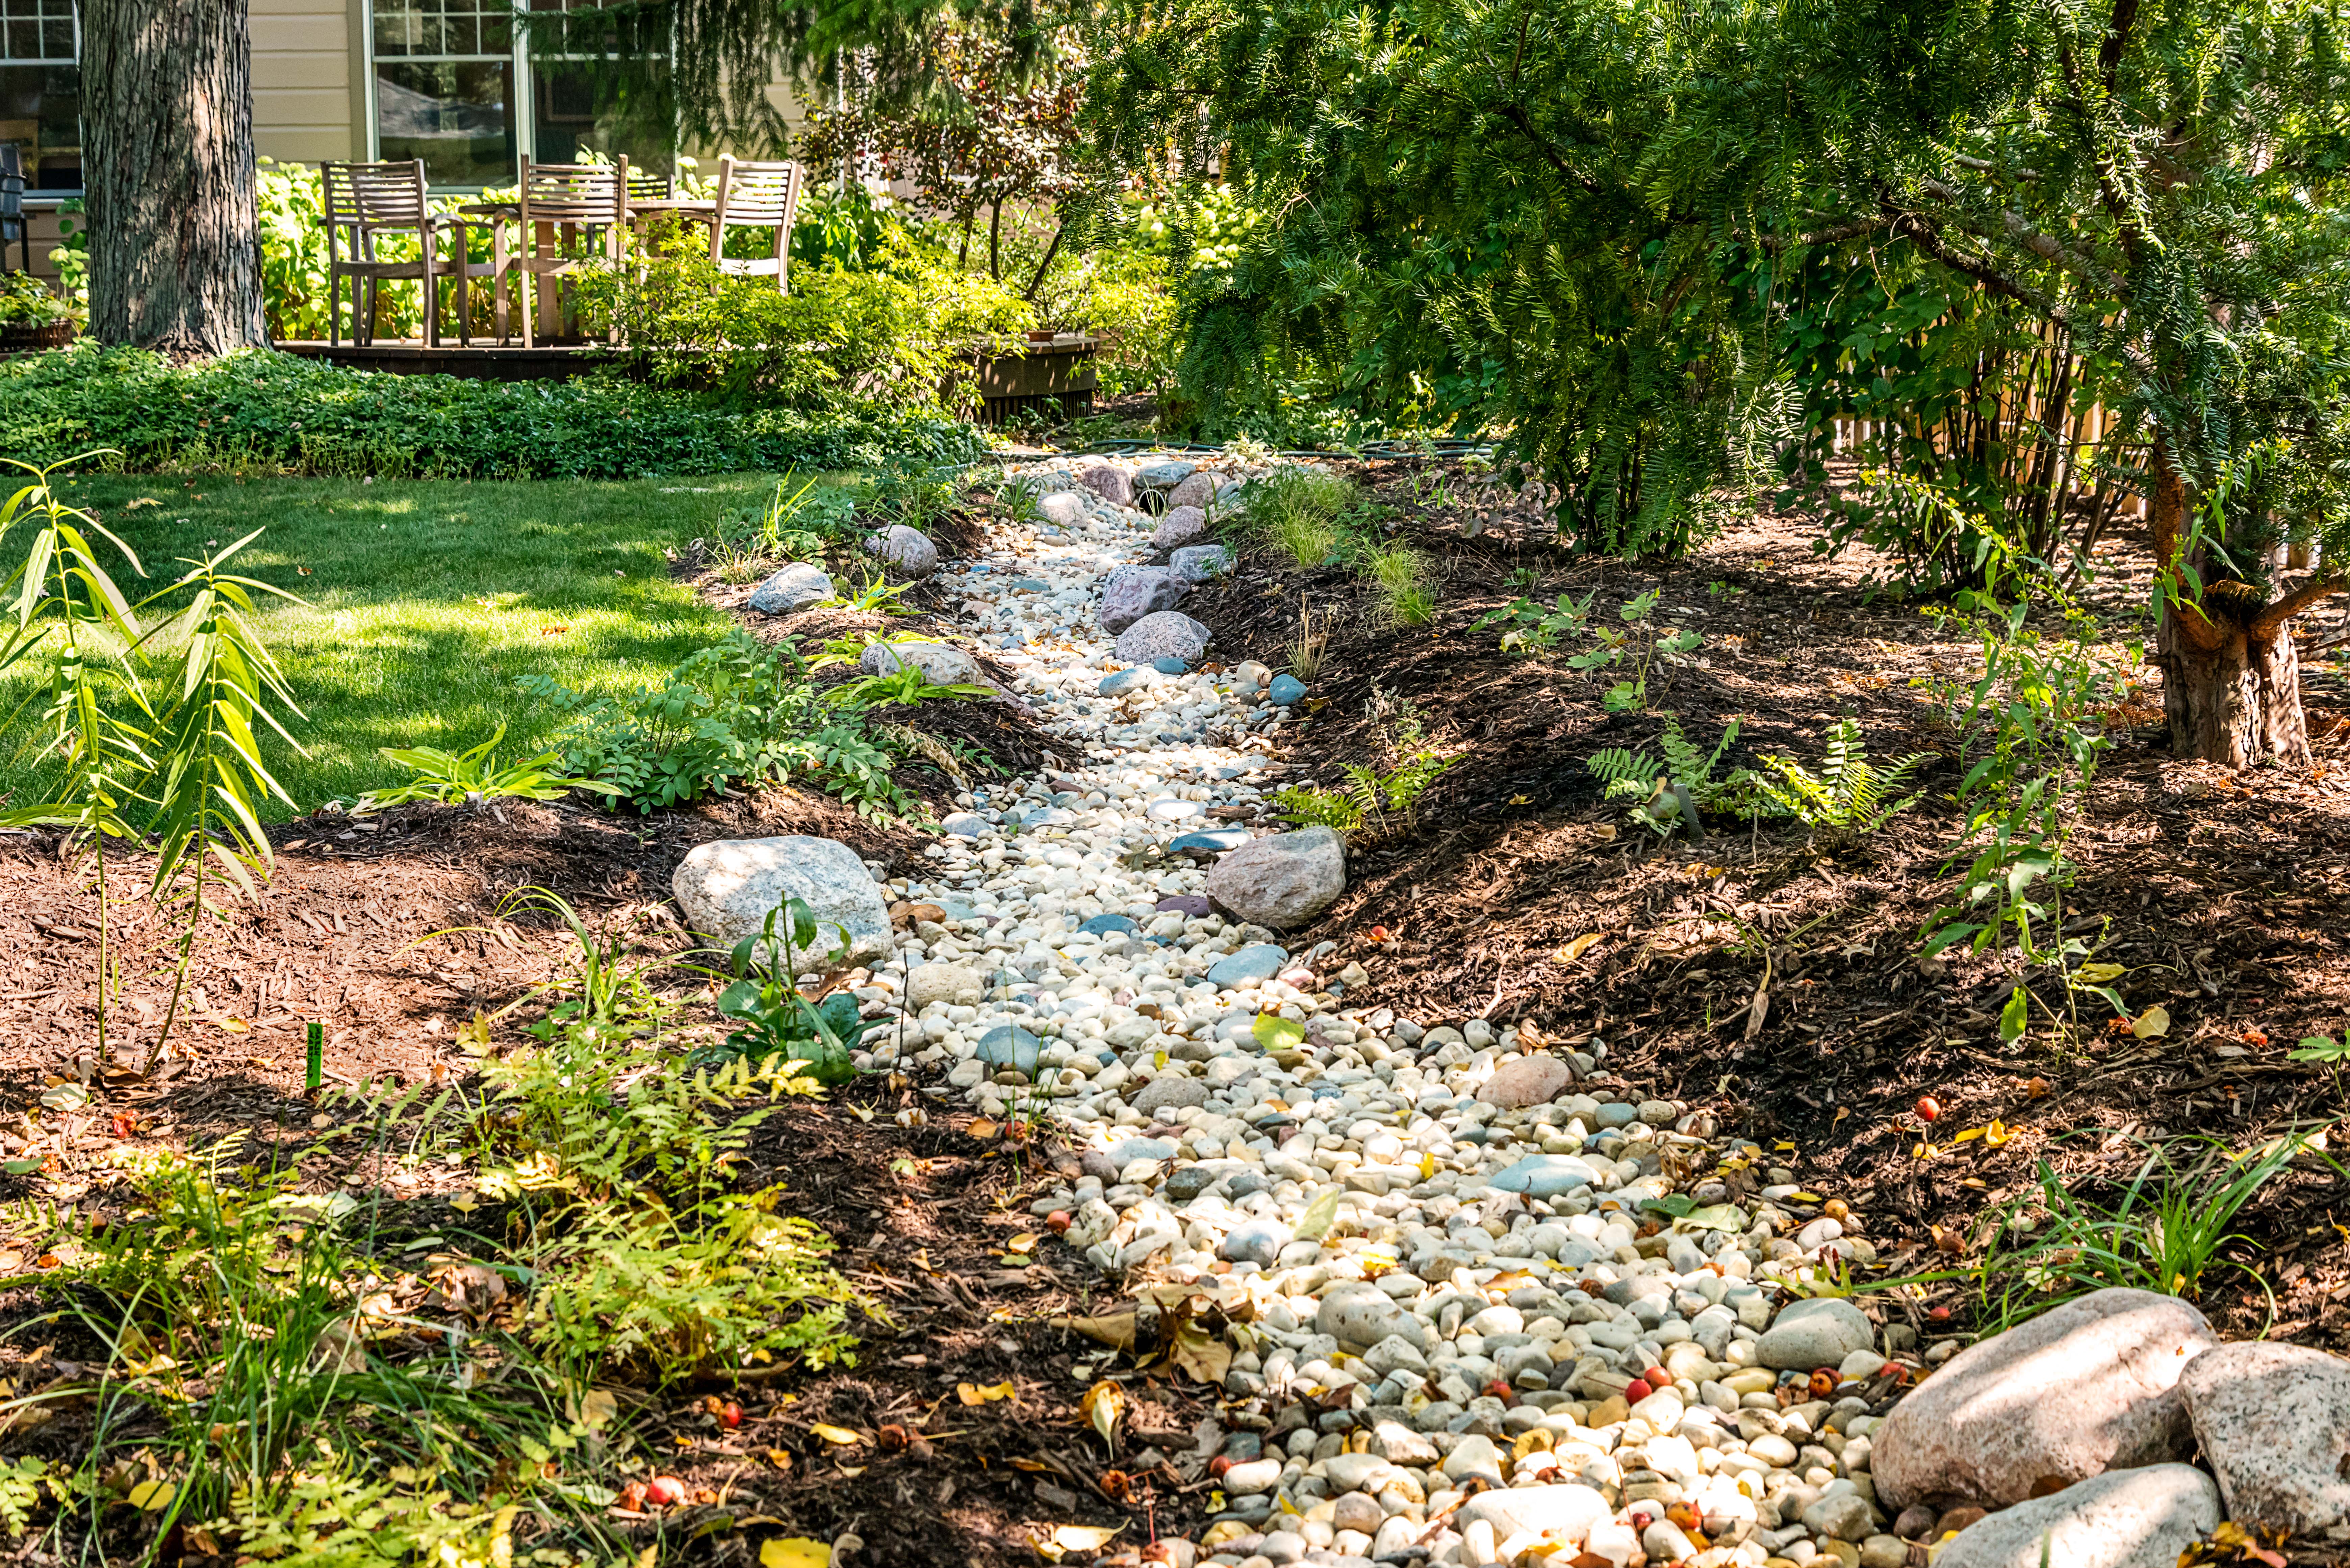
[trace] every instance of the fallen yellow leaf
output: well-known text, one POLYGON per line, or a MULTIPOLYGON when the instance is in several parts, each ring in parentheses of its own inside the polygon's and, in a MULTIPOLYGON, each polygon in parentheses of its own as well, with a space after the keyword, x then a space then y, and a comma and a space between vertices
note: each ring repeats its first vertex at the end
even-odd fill
POLYGON ((580 1399, 578 1417, 582 1425, 592 1429, 603 1427, 617 1416, 618 1407, 615 1397, 607 1390, 591 1389, 580 1399))
POLYGON ((1513 805, 1523 805, 1531 804, 1530 797, 1522 794, 1512 796, 1509 804, 1513 805))
POLYGON ((1562 962, 1573 962, 1603 939, 1602 933, 1592 932, 1581 935, 1558 949, 1555 956, 1562 962))
POLYGON ((1014 1385, 1010 1380, 994 1386, 979 1386, 968 1383, 959 1384, 957 1389, 958 1399, 965 1406, 976 1406, 987 1403, 1015 1399, 1016 1396, 1014 1385))
POLYGON ((2090 984, 2105 984, 2121 977, 2126 971, 2126 966, 2110 962, 2098 962, 2084 965, 2074 971, 2076 978, 2090 984))
POLYGON ((759 1555, 760 1568, 828 1568, 833 1552, 829 1544, 804 1538, 775 1538, 763 1544, 759 1555))
POLYGON ((1123 1390, 1117 1383, 1105 1379, 1092 1385, 1081 1400, 1081 1411, 1112 1451, 1116 1451, 1116 1434, 1123 1416, 1126 1399, 1123 1390))
POLYGON ((160 1511, 170 1504, 176 1491, 176 1486, 169 1480, 150 1480, 139 1484, 130 1490, 128 1500, 133 1506, 146 1512, 160 1511))
POLYGON ((2170 1018, 2165 1008, 2158 1004, 2147 1008, 2132 1024, 2130 1031, 2135 1037, 2141 1039, 2156 1038, 2166 1034, 2170 1025, 2170 1018))
POLYGON ((972 1138, 983 1140, 993 1137, 997 1131, 997 1124, 985 1118, 976 1118, 966 1128, 967 1135, 972 1138))
POLYGON ((1055 1527, 1051 1535, 1052 1543, 1065 1552, 1097 1552, 1127 1527, 1122 1523, 1115 1527, 1065 1525, 1055 1527))
POLYGON ((1041 1238, 1038 1233, 1023 1233, 1012 1237, 1006 1243, 1007 1251, 1024 1252, 1033 1250, 1041 1238))
POLYGON ((814 1434, 835 1445, 852 1446, 865 1441, 863 1435, 856 1431, 824 1423, 815 1423, 810 1429, 814 1434))
POLYGON ((230 1016, 222 1016, 216 1022, 223 1030, 231 1033, 243 1033, 249 1032, 251 1026, 246 1021, 230 1016))

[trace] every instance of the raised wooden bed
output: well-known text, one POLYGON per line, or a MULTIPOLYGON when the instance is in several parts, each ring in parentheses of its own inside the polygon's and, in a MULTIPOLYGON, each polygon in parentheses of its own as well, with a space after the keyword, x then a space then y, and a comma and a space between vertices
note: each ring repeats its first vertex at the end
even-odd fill
POLYGON ((1102 339, 1090 333, 1072 332, 1051 335, 1035 334, 1024 350, 983 358, 977 367, 976 383, 983 400, 981 421, 991 426, 1010 422, 1016 415, 1043 411, 1068 420, 1091 412, 1097 380, 1094 362, 1102 339))

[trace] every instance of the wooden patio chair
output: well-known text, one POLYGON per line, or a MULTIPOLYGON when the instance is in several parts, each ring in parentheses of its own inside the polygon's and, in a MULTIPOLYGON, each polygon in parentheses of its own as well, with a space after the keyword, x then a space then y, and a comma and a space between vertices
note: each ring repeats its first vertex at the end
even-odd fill
POLYGON ((648 169, 629 168, 627 174, 627 190, 630 202, 673 199, 676 194, 675 175, 660 173, 648 169))
POLYGON ((453 279, 461 345, 470 345, 470 279, 500 277, 502 257, 478 264, 470 259, 470 235, 474 221, 432 213, 427 205, 424 167, 421 160, 379 162, 323 162, 321 166, 329 263, 329 343, 339 345, 340 292, 343 279, 352 280, 353 340, 362 346, 372 344, 378 286, 382 281, 413 279, 422 283, 425 337, 429 347, 439 346, 439 281, 453 279), (386 233, 415 235, 420 254, 412 260, 384 260, 378 253, 377 239, 386 233), (443 234, 455 240, 453 258, 442 259, 435 251, 443 234))
POLYGON ((550 165, 522 158, 518 203, 523 242, 510 265, 531 280, 532 300, 523 307, 525 346, 535 347, 539 331, 555 336, 560 326, 559 280, 581 275, 599 265, 618 265, 629 223, 629 171, 624 155, 611 164, 550 165))
POLYGON ((735 275, 773 275, 779 294, 788 292, 790 236, 804 181, 802 168, 795 162, 738 161, 727 154, 721 157, 711 231, 711 257, 720 271, 735 275), (770 258, 733 258, 723 255, 726 231, 733 226, 772 231, 775 252, 770 258))

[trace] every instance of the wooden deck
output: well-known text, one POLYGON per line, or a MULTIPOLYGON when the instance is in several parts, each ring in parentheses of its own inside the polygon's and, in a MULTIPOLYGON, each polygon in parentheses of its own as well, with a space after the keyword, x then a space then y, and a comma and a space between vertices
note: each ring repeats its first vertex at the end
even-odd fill
POLYGON ((439 373, 468 379, 511 380, 559 379, 572 378, 611 361, 616 356, 604 345, 544 345, 534 347, 484 345, 463 347, 451 343, 430 348, 420 339, 380 340, 363 347, 346 340, 337 347, 321 340, 285 340, 275 345, 282 352, 325 360, 339 367, 405 375, 439 373))
MULTIPOLYGON (((320 340, 286 340, 275 345, 282 351, 348 368, 405 375, 441 373, 468 379, 525 380, 568 379, 624 359, 626 355, 604 344, 568 343, 527 348, 490 344, 427 346, 421 339, 379 340, 364 347, 347 341, 336 347, 320 340)), ((1051 341, 1033 341, 1018 352, 989 357, 977 367, 977 389, 982 400, 981 422, 993 426, 1014 421, 1024 414, 1047 412, 1066 420, 1091 412, 1097 385, 1095 361, 1102 339, 1088 334, 1066 334, 1051 341)))

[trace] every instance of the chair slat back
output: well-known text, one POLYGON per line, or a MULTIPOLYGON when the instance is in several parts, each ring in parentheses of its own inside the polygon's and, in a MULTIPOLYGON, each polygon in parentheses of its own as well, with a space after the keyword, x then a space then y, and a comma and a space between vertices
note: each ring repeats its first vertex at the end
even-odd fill
POLYGON ((670 200, 675 197, 675 180, 673 175, 643 169, 630 168, 627 175, 627 192, 631 202, 649 200, 670 200))
POLYGON ((739 161, 724 155, 721 160, 715 201, 719 225, 771 226, 780 223, 788 229, 794 219, 802 186, 802 169, 796 162, 739 161))
POLYGON ((329 227, 350 227, 363 231, 379 228, 421 229, 427 216, 424 167, 421 160, 381 162, 322 162, 326 222, 329 227))
POLYGON ((625 221, 630 183, 626 158, 622 156, 610 165, 557 165, 535 163, 526 158, 522 161, 519 200, 524 223, 542 222, 616 224, 625 221))

